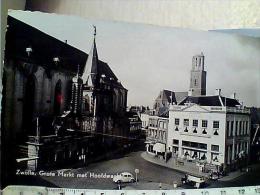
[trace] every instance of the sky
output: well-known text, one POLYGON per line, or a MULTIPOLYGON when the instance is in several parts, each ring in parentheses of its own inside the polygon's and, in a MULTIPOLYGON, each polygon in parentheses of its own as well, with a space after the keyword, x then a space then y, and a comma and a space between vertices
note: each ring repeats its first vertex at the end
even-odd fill
POLYGON ((260 38, 244 36, 230 33, 225 33, 210 31, 202 31, 168 27, 162 27, 151 25, 128 23, 109 21, 81 18, 77 16, 71 16, 52 14, 37 12, 17 11, 11 10, 8 14, 62 41, 67 40, 69 44, 87 53, 90 51, 93 40, 93 25, 97 25, 97 35, 96 40, 99 58, 101 60, 108 63, 110 67, 124 86, 128 91, 128 105, 144 105, 152 106, 153 102, 162 89, 166 89, 176 91, 188 91, 189 87, 190 75, 192 56, 203 52, 205 56, 205 69, 207 72, 207 95, 214 95, 216 89, 221 87, 223 96, 230 97, 235 91, 240 102, 247 106, 255 106, 260 107, 260 38))

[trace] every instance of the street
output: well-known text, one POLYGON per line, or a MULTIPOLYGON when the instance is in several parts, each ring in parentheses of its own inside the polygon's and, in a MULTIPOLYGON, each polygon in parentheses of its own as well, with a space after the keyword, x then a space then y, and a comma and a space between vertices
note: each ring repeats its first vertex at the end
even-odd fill
MULTIPOLYGON (((91 164, 88 167, 71 170, 67 170, 67 172, 73 172, 75 175, 85 173, 89 173, 113 175, 123 172, 130 172, 135 176, 134 169, 138 169, 141 171, 138 175, 138 185, 141 185, 143 183, 155 182, 156 183, 163 183, 167 184, 172 185, 174 181, 180 181, 184 174, 161 166, 155 165, 145 160, 140 156, 141 152, 133 152, 123 157, 118 159, 114 159, 97 163, 91 164)), ((73 178, 55 177, 44 177, 44 179, 51 183, 52 183, 56 186, 62 187, 81 188, 91 188, 112 189, 117 188, 117 184, 113 183, 111 178, 79 178, 71 179, 73 178)), ((134 183, 132 184, 124 184, 123 187, 126 185, 137 185, 134 183)))
MULTIPOLYGON (((117 184, 113 183, 112 178, 95 178, 95 175, 101 174, 112 175, 123 172, 131 172, 135 177, 135 169, 139 169, 141 171, 138 175, 138 184, 134 183, 130 183, 122 184, 122 189, 159 189, 160 182, 162 185, 162 189, 173 189, 173 182, 177 182, 180 183, 181 179, 185 174, 168 168, 157 165, 151 163, 143 159, 140 155, 142 151, 138 151, 136 152, 132 152, 124 156, 109 160, 91 164, 86 167, 75 169, 67 169, 61 171, 69 177, 62 176, 48 177, 43 176, 40 181, 37 182, 37 179, 34 179, 32 185, 46 185, 50 187, 72 188, 91 189, 116 189, 118 188, 117 184), (83 176, 85 173, 86 177, 77 177, 77 175, 83 176), (74 175, 74 178, 72 178, 68 175, 74 175)), ((252 185, 260 185, 260 177, 258 174, 260 170, 260 166, 258 169, 248 173, 242 176, 231 181, 209 181, 207 187, 213 188, 214 187, 230 187, 252 185)), ((181 188, 192 188, 189 186, 181 186, 181 188)), ((26 182, 28 183, 28 177, 26 182)))

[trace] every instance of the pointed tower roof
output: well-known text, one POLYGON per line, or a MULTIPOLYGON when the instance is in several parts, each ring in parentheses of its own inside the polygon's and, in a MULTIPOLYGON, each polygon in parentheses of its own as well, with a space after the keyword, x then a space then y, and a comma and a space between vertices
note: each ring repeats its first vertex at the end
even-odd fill
POLYGON ((96 36, 96 28, 94 25, 94 38, 91 50, 88 56, 82 77, 83 81, 83 83, 88 85, 89 86, 94 86, 97 80, 98 68, 98 64, 99 60, 98 59, 98 55, 97 51, 95 38, 96 36))

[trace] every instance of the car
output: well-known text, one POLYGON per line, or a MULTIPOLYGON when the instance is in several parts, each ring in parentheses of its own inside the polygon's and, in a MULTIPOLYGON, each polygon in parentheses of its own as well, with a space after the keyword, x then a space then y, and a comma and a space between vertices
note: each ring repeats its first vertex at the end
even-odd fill
POLYGON ((186 174, 184 178, 181 179, 182 183, 185 184, 189 184, 195 187, 195 188, 199 188, 205 186, 206 183, 204 182, 206 182, 204 178, 202 177, 191 175, 186 174))
POLYGON ((131 173, 127 172, 122 172, 122 173, 117 175, 113 177, 113 182, 118 183, 122 183, 133 182, 131 183, 135 182, 135 179, 131 173))

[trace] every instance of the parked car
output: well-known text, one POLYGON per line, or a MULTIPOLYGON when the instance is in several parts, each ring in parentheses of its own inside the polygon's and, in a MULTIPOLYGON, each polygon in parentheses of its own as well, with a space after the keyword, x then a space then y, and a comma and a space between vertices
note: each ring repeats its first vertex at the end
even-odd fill
POLYGON ((205 184, 205 179, 202 177, 197 176, 189 175, 186 174, 184 178, 181 179, 182 183, 185 184, 189 184, 195 187, 195 188, 199 188, 204 186, 205 184))
POLYGON ((135 179, 131 173, 127 172, 124 172, 120 174, 113 177, 113 182, 118 183, 124 183, 131 182, 135 182, 135 179))

